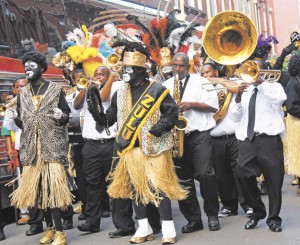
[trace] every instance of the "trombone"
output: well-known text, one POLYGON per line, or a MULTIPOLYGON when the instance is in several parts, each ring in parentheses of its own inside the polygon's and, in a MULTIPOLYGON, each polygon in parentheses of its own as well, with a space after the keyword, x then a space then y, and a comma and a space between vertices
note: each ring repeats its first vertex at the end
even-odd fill
MULTIPOLYGON (((259 77, 265 82, 272 83, 276 82, 280 79, 281 75, 281 70, 274 70, 260 69, 260 68, 257 62, 252 60, 248 60, 243 63, 240 69, 240 74, 241 78, 245 83, 250 85, 255 83, 259 77)), ((231 86, 220 88, 208 89, 204 87, 203 86, 206 85, 210 84, 214 85, 221 84, 221 82, 216 82, 218 83, 206 83, 202 85, 202 87, 209 92, 210 91, 227 89, 240 87, 240 85, 231 86)))

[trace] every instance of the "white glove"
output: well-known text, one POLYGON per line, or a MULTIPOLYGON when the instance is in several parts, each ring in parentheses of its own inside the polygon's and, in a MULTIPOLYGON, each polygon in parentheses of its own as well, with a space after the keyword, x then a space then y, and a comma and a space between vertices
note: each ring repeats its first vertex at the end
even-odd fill
POLYGON ((10 108, 6 110, 5 113, 5 117, 8 119, 12 120, 17 118, 18 116, 18 114, 15 108, 10 108))
POLYGON ((59 120, 59 118, 60 120, 63 114, 62 110, 61 110, 58 108, 54 108, 53 111, 54 112, 53 116, 54 118, 59 120))

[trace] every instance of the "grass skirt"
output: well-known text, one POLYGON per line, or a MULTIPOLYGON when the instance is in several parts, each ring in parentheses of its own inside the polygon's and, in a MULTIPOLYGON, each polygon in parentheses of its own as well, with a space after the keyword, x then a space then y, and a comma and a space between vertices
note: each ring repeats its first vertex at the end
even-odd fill
POLYGON ((11 195, 11 200, 12 204, 18 208, 22 208, 26 207, 31 208, 36 207, 40 209, 53 208, 58 208, 65 209, 72 204, 73 196, 69 189, 68 182, 63 163, 53 162, 46 162, 41 159, 41 146, 38 142, 38 148, 37 157, 35 163, 23 167, 22 180, 20 185, 11 195))
POLYGON ((137 202, 140 202, 144 204, 152 203, 158 206, 163 197, 165 196, 172 200, 182 200, 186 198, 188 191, 184 190, 179 183, 178 177, 175 173, 172 157, 170 152, 166 151, 159 155, 150 157, 143 154, 139 147, 135 147, 122 155, 115 169, 110 173, 108 178, 111 182, 108 188, 108 194, 113 198, 121 198, 125 199, 128 198, 133 199, 137 202))
POLYGON ((286 134, 286 140, 287 148, 285 152, 287 154, 286 159, 287 164, 288 168, 288 174, 299 176, 300 176, 300 119, 292 116, 288 114, 286 122, 287 133, 286 134))

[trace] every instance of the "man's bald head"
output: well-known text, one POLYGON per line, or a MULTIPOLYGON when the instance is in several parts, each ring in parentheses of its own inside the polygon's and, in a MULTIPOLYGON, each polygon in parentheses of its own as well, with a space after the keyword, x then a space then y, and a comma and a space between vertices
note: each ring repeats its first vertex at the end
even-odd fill
POLYGON ((102 86, 103 85, 104 85, 108 79, 108 78, 110 74, 110 69, 108 67, 104 66, 99 66, 96 70, 94 74, 93 80, 96 81, 100 81, 102 86))
POLYGON ((174 59, 178 59, 178 58, 183 60, 186 66, 190 65, 189 64, 189 59, 188 55, 182 52, 178 52, 180 53, 176 53, 173 58, 174 61, 174 59))

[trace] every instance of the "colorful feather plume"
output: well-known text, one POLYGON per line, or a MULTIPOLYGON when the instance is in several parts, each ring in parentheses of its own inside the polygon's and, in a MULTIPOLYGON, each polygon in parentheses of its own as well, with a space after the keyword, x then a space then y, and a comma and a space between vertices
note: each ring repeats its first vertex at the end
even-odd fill
POLYGON ((279 43, 277 39, 273 36, 269 36, 265 39, 264 40, 264 36, 265 35, 261 34, 260 35, 257 42, 257 47, 260 47, 268 45, 272 43, 273 42, 274 44, 278 44, 279 43))

